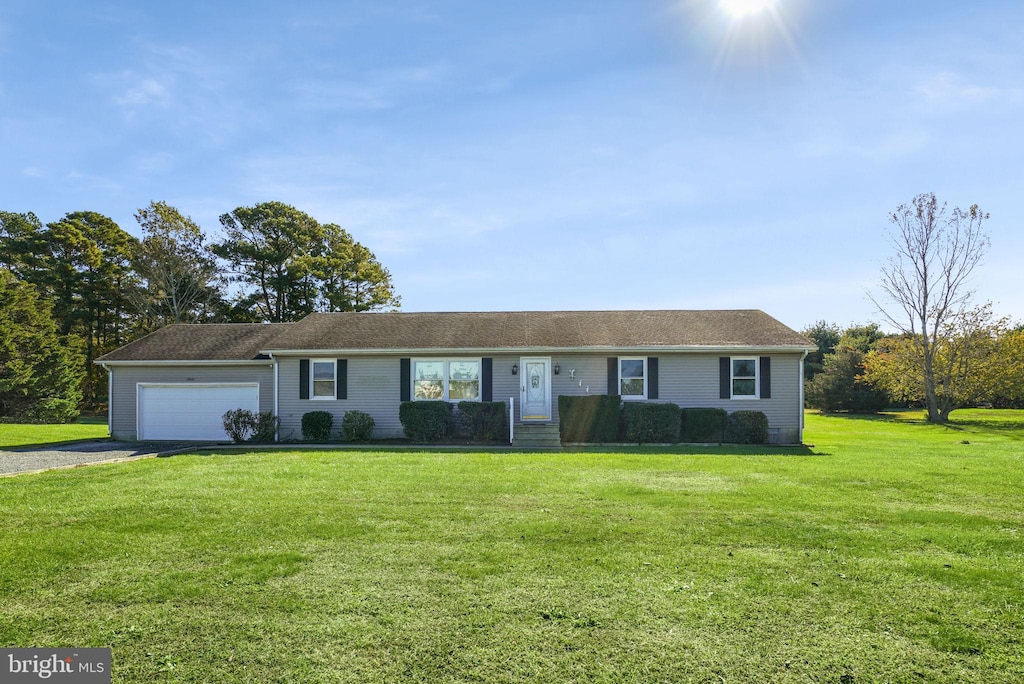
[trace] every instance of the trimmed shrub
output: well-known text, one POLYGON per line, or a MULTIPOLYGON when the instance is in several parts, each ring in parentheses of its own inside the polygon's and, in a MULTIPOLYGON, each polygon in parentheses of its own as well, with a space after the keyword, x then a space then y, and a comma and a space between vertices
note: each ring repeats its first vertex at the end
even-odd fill
POLYGON ((405 401, 400 404, 399 416, 406 437, 413 441, 426 443, 439 441, 448 437, 452 434, 453 426, 453 405, 443 401, 405 401))
POLYGON ((263 443, 275 442, 278 426, 278 418, 270 411, 258 412, 253 417, 253 422, 252 435, 249 439, 250 442, 263 443))
POLYGON ((724 438, 724 442, 747 444, 764 444, 768 442, 768 420, 763 412, 746 410, 734 412, 728 415, 724 438))
POLYGON ((728 418, 728 413, 725 409, 715 408, 686 408, 681 410, 681 424, 680 441, 689 443, 722 442, 728 418))
POLYGON ((622 403, 619 396, 599 395, 571 396, 561 394, 558 398, 560 438, 562 442, 579 442, 590 443, 611 442, 617 440, 622 403))
POLYGON ((359 442, 365 442, 371 440, 375 424, 373 417, 366 413, 356 410, 349 410, 343 417, 341 427, 342 436, 346 441, 359 442))
POLYGON ((225 412, 222 417, 224 430, 234 443, 241 443, 247 440, 249 436, 253 431, 255 426, 255 419, 253 413, 248 410, 239 408, 225 412))
POLYGON ((674 443, 679 441, 681 421, 681 410, 678 405, 671 403, 637 402, 625 402, 621 410, 623 434, 626 441, 640 443, 674 443))
POLYGON ((475 442, 488 442, 507 438, 508 432, 507 407, 505 402, 473 402, 465 401, 457 404, 459 413, 463 416, 468 433, 475 442))
POLYGON ((313 411, 303 414, 301 421, 301 429, 304 439, 321 442, 326 442, 330 437, 333 424, 333 415, 326 411, 313 411))

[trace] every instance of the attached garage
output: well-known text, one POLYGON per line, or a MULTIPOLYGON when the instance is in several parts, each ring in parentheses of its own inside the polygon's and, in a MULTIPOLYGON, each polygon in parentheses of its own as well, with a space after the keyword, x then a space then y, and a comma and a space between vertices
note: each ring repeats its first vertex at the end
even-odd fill
POLYGON ((137 387, 137 434, 139 440, 229 441, 222 424, 222 416, 227 411, 239 408, 259 412, 259 383, 155 384, 139 383, 137 387))

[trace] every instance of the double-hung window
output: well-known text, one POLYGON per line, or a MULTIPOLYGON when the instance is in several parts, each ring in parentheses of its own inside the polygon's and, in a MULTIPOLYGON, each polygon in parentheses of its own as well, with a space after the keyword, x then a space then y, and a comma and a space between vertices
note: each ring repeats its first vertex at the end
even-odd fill
POLYGON ((745 358, 733 357, 731 361, 731 390, 733 399, 755 399, 758 395, 758 359, 754 357, 745 358))
POLYGON ((312 392, 312 399, 319 400, 335 399, 337 395, 336 392, 336 361, 332 359, 330 360, 315 360, 310 361, 310 368, 312 392))
POLYGON ((412 361, 413 400, 479 401, 481 397, 481 359, 423 359, 412 361))
POLYGON ((647 371, 647 359, 643 357, 632 358, 628 357, 619 357, 619 385, 620 395, 623 400, 642 400, 647 398, 647 385, 646 381, 647 371))

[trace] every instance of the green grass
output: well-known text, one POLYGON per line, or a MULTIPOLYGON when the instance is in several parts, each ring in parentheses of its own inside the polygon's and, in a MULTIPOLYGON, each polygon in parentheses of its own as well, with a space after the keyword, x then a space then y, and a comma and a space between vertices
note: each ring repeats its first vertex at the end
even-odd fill
POLYGON ((109 436, 106 417, 86 417, 67 424, 36 424, 0 423, 0 449, 8 449, 16 447, 50 445, 85 440, 104 439, 109 436))
POLYGON ((907 682, 1024 680, 1023 506, 1024 412, 955 412, 956 428, 927 425, 914 413, 872 419, 808 416, 807 439, 814 448, 633 450, 629 453, 269 452, 186 455, 0 480, 0 643, 10 646, 112 646, 115 682, 656 681, 907 682))

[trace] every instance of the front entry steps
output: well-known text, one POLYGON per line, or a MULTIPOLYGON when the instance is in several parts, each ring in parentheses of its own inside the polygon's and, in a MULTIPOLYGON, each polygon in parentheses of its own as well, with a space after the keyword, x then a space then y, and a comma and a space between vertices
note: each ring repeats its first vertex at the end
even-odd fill
POLYGON ((528 424, 516 424, 514 431, 513 446, 519 448, 557 448, 561 446, 558 425, 545 423, 537 424, 528 424))

